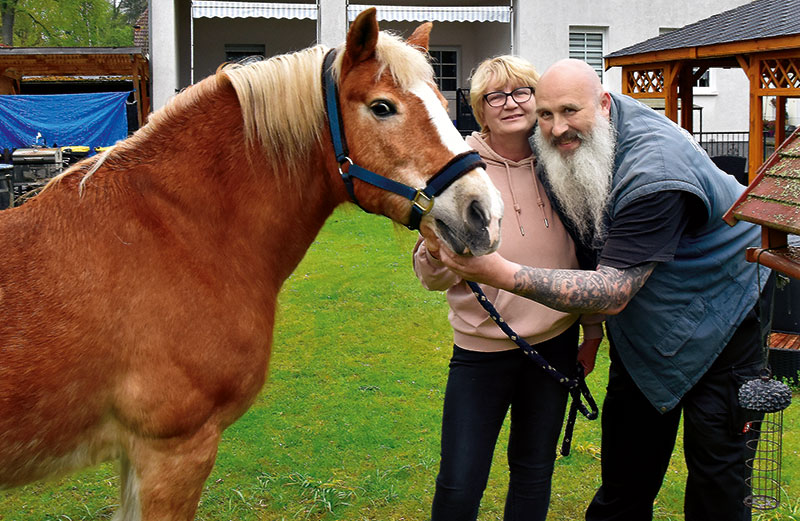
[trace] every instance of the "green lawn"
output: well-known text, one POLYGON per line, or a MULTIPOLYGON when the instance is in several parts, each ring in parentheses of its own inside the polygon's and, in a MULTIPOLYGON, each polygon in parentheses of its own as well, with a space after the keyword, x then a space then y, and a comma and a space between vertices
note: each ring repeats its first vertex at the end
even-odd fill
MULTIPOLYGON (((335 212, 281 294, 269 381, 249 412, 225 432, 214 471, 207 482, 196 519, 208 521, 246 520, 329 520, 426 521, 437 470, 441 406, 452 339, 444 294, 423 291, 413 273, 409 256, 416 234, 393 226, 388 220, 346 209, 335 212)), ((58 481, 0 493, 0 521, 95 520, 110 518, 118 498, 116 466, 107 464, 58 481)), ((600 424, 579 417, 571 455, 557 461, 550 518, 554 520, 579 520, 599 481, 600 424)), ((796 404, 785 412, 783 464, 784 505, 761 520, 800 520, 800 438, 800 409, 796 404)), ((685 469, 678 448, 657 505, 657 521, 682 520, 682 491, 685 469)), ((501 520, 506 483, 504 431, 496 456, 480 520, 501 520)), ((605 344, 598 356, 598 367, 589 379, 593 394, 601 403, 607 364, 605 344)))

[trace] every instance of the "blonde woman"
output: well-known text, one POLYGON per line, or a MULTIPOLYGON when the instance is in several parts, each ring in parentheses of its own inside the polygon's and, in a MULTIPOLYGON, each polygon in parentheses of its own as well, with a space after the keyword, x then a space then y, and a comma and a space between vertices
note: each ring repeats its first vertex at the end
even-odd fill
MULTIPOLYGON (((439 243, 433 235, 424 231, 413 252, 414 270, 426 289, 446 291, 450 309, 449 318, 454 331, 454 344, 444 401, 440 466, 432 508, 432 521, 476 521, 480 502, 488 478, 494 448, 507 411, 511 411, 508 457, 510 477, 504 516, 505 521, 544 521, 548 511, 553 468, 568 395, 566 388, 540 369, 493 323, 462 279, 438 260, 439 243)), ((535 170, 536 162, 528 139, 536 121, 535 89, 539 76, 532 64, 516 56, 500 56, 482 62, 472 76, 470 94, 472 109, 482 129, 465 139, 487 163, 487 172, 503 196, 505 205, 500 252, 504 257, 529 266, 557 268, 579 268, 574 242, 553 209, 535 170)), ((578 348, 578 316, 556 311, 522 297, 487 286, 481 286, 507 323, 563 374, 574 375, 578 348)), ((602 325, 585 326, 581 360, 587 373, 592 369, 596 351, 602 337, 602 325)))

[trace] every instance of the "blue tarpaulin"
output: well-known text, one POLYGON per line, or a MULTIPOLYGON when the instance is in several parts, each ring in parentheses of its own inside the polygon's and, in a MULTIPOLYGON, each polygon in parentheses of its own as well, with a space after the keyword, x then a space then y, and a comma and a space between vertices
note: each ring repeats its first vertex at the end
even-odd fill
POLYGON ((35 144, 44 145, 42 138, 36 141, 39 133, 49 146, 89 146, 91 151, 95 147, 110 146, 127 136, 126 100, 130 92, 104 92, 99 93, 64 94, 60 95, 0 95, 0 149, 26 148, 35 144))

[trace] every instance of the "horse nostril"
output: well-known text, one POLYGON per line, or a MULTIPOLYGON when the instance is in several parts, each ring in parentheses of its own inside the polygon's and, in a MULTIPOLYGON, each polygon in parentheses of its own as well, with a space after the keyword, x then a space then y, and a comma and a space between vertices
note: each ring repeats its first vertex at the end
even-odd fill
POLYGON ((467 221, 472 229, 485 229, 489 222, 489 217, 479 201, 473 200, 468 207, 467 216, 467 221))

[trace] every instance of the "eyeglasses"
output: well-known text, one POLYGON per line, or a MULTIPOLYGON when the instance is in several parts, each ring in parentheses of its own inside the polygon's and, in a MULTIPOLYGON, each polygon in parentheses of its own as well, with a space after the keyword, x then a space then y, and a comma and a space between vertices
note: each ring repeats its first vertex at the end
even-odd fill
POLYGON ((519 87, 509 92, 495 91, 487 93, 483 97, 488 104, 493 107, 503 107, 507 102, 508 97, 512 97, 516 103, 520 104, 529 101, 533 95, 535 90, 533 87, 527 86, 523 87, 519 87))

